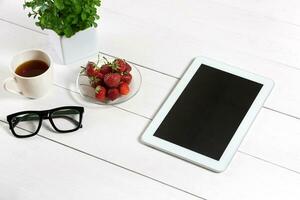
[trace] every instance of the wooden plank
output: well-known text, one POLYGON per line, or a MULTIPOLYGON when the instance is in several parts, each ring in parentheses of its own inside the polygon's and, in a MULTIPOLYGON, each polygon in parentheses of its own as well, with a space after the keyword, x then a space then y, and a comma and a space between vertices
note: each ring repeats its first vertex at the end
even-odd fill
MULTIPOLYGON (((252 55, 259 56, 270 59, 299 68, 300 64, 300 36, 300 27, 292 24, 275 20, 262 16, 234 7, 213 1, 205 0, 182 0, 175 3, 171 0, 151 1, 142 0, 137 2, 132 0, 125 0, 121 2, 114 0, 103 2, 101 13, 102 18, 99 25, 103 30, 102 24, 111 21, 105 17, 105 11, 112 11, 127 16, 131 17, 138 21, 140 20, 148 26, 156 25, 156 31, 167 28, 172 30, 172 34, 184 34, 187 38, 200 41, 205 41, 210 44, 217 44, 221 46, 225 49, 231 49, 252 55)), ((23 2, 4 0, 3 12, 0 17, 23 25, 32 29, 38 29, 30 19, 27 19, 25 12, 20 10, 17 15, 13 15, 4 8, 21 9, 23 2)), ((118 31, 122 30, 121 27, 118 31)), ((119 25, 123 26, 127 24, 119 25)))
POLYGON ((117 14, 110 12, 106 12, 103 21, 101 32, 102 43, 101 50, 113 55, 126 58, 131 61, 177 77, 180 77, 194 57, 201 55, 207 56, 264 76, 271 78, 275 81, 275 87, 265 106, 270 107, 274 109, 300 117, 300 106, 299 108, 300 97, 299 92, 300 88, 300 71, 286 66, 280 63, 275 62, 259 57, 253 56, 229 49, 230 48, 218 45, 214 46, 215 42, 204 39, 201 41, 192 40, 189 36, 176 33, 170 30, 143 23, 131 18, 121 17, 117 14), (115 26, 112 24, 119 24, 119 26, 115 26), (114 41, 119 38, 117 42, 114 41), (121 46, 124 48, 119 48, 121 46))
POLYGON ((185 34, 187 38, 192 38, 199 41, 206 40, 213 44, 216 43, 224 47, 249 54, 259 56, 288 64, 299 68, 300 61, 299 56, 299 42, 294 42, 299 40, 300 27, 261 16, 253 14, 247 11, 221 4, 214 1, 204 0, 182 0, 175 3, 171 0, 154 1, 150 1, 143 0, 136 2, 132 0, 126 0, 121 2, 113 1, 104 2, 104 7, 111 11, 140 20, 151 27, 154 24, 158 26, 156 30, 161 30, 161 28, 168 28, 177 34, 180 33, 185 34))
MULTIPOLYGON (((68 140, 66 143, 76 146, 83 146, 88 144, 92 147, 85 146, 86 149, 97 154, 101 153, 101 155, 109 158, 112 160, 127 163, 134 165, 132 168, 136 168, 141 167, 135 165, 141 165, 145 168, 138 170, 145 170, 145 173, 150 173, 155 177, 160 177, 160 180, 165 180, 180 186, 182 188, 186 188, 190 191, 195 191, 212 198, 240 198, 246 196, 245 198, 258 198, 262 195, 275 198, 283 198, 286 194, 290 194, 291 198, 300 196, 295 187, 299 182, 299 178, 298 174, 282 169, 239 153, 236 157, 229 171, 221 175, 211 174, 207 171, 191 165, 179 160, 148 148, 136 142, 138 135, 144 128, 148 121, 138 117, 128 117, 128 113, 115 109, 110 108, 104 111, 102 110, 89 115, 88 119, 98 119, 98 116, 107 117, 113 122, 106 122, 107 126, 103 132, 111 137, 101 137, 104 135, 99 135, 99 128, 94 127, 92 133, 79 135, 81 132, 63 138, 59 138, 60 141, 68 140), (112 126, 115 126, 114 116, 122 116, 116 121, 123 127, 127 126, 132 127, 139 125, 137 128, 126 130, 126 133, 119 127, 111 129, 112 126), (115 138, 121 138, 118 142, 122 148, 116 150, 112 146, 116 140, 115 138), (225 192, 232 188, 241 188, 241 191, 231 194, 225 192), (125 157, 119 158, 119 154, 126 151, 130 153, 131 158, 125 157), (118 121, 128 118, 136 123, 124 122, 118 121), (178 178, 179 173, 188 169, 188 175, 183 174, 178 178), (107 144, 103 149, 99 149, 100 145, 106 145, 98 142, 100 141, 107 144), (256 193, 252 194, 248 194, 251 186, 256 193), (152 170, 157 168, 158 163, 164 170, 152 170), (280 177, 280 182, 276 182, 277 178, 273 175, 275 174, 280 177), (240 183, 246 180, 247 184, 241 186, 240 183), (136 160, 146 160, 145 162, 137 163, 136 160), (130 132, 134 136, 129 141, 130 132), (109 138, 110 144, 107 140, 103 141, 103 138, 109 138), (98 136, 99 140, 95 139, 95 134, 98 136), (109 150, 115 150, 110 154, 109 150), (169 166, 173 166, 171 172, 169 166), (192 184, 187 180, 193 180, 192 184), (214 185, 218 186, 215 191, 214 185), (201 175, 195 176, 198 172, 201 175), (77 137, 80 136, 84 135, 84 141, 83 137, 77 137), (147 154, 147 160, 144 159, 147 154), (166 163, 164 166, 160 163, 166 163), (76 139, 72 138, 77 135, 76 139), (181 180, 185 180, 183 184, 181 180), (194 171, 189 169, 194 168, 194 171), (256 177, 259 177, 258 182, 256 177), (119 153, 117 156, 115 153, 119 153), (220 191, 218 194, 216 191, 220 191)), ((111 45, 115 52, 127 53, 129 57, 122 56, 122 57, 129 58, 134 61, 142 55, 143 62, 138 63, 148 66, 149 63, 155 61, 159 64, 153 66, 167 73, 171 73, 168 71, 176 72, 180 75, 184 70, 191 57, 191 52, 198 52, 200 48, 196 48, 192 51, 186 52, 186 49, 193 47, 194 38, 188 39, 183 39, 189 37, 183 37, 185 33, 173 34, 174 31, 168 29, 166 30, 159 26, 150 26, 149 23, 144 26, 139 26, 144 21, 132 20, 121 15, 116 15, 117 23, 120 17, 125 21, 130 21, 125 25, 125 31, 117 34, 110 32, 112 40, 108 40, 106 44, 110 49, 109 42, 114 41, 114 45, 111 45), (127 48, 127 52, 118 50, 122 44, 126 44, 122 47, 133 46, 133 48, 127 48), (174 66, 184 66, 177 63, 178 60, 186 66, 182 68, 173 67, 174 66), (161 62, 163 57, 165 54, 164 64, 169 64, 164 68, 161 62), (131 28, 138 33, 134 34, 126 30, 131 28), (149 36, 152 40, 145 41, 145 36, 149 36), (166 42, 167 37, 173 44, 166 42), (136 30, 136 28, 145 28, 145 30, 136 30), (177 46, 186 47, 178 50, 177 46), (115 42, 114 36, 120 39, 115 42), (172 49, 171 53, 167 54, 165 53, 172 49), (163 30, 157 34, 156 30, 163 30), (157 46, 160 41, 162 46, 157 46), (145 35, 148 30, 152 31, 145 35), (186 57, 179 57, 186 54, 186 57), (145 51, 140 51, 141 49, 146 49, 145 51), (137 41, 133 44, 131 41, 137 41), (179 58, 174 56, 178 54, 179 58), (138 55, 137 51, 141 52, 138 55), (169 66, 172 66, 171 71, 169 66), (158 55, 161 57, 154 57, 158 55), (128 24, 133 27, 127 26, 128 24)), ((211 41, 206 42, 202 41, 204 45, 201 49, 211 55, 218 55, 214 57, 229 57, 231 60, 236 54, 225 48, 227 43, 217 44, 210 46, 211 41), (220 49, 216 50, 219 44, 220 49)), ((26 102, 26 108, 32 107, 37 108, 47 107, 45 106, 67 103, 65 104, 73 103, 74 105, 75 100, 61 100, 60 92, 56 92, 57 96, 53 97, 52 102, 48 99, 43 103, 36 101, 26 102)), ((20 109, 22 104, 24 104, 23 99, 20 98, 13 103, 17 102, 13 109, 20 109)), ((1 99, 1 103, 4 102, 10 105, 12 97, 8 95, 1 99)), ((285 70, 286 66, 275 63, 279 70, 275 73, 282 76, 280 67, 285 70)), ((109 32, 113 24, 107 25, 110 29, 105 29, 106 33, 105 38, 109 38, 109 32)), ((299 155, 295 153, 297 149, 293 146, 293 155, 287 159, 295 157, 299 155)), ((48 136, 49 132, 43 132, 48 137, 64 137, 61 135, 54 135, 48 136)), ((280 127, 283 127, 285 123, 280 120, 273 120, 279 124, 282 123, 280 127)), ((291 76, 292 80, 297 80, 298 74, 291 76)), ((271 66, 275 65, 274 62, 264 61, 271 66)), ((255 63, 258 67, 261 64, 256 59, 255 63)), ((225 31, 225 38, 229 37, 229 33, 225 31)), ((298 129, 294 122, 291 122, 292 126, 298 129)), ((289 78, 292 73, 287 73, 285 76, 289 78)), ((248 62, 253 57, 249 56, 248 62)), ((297 161, 290 164, 293 166, 297 161)), ((200 42, 198 42, 197 47, 200 46, 200 42)), ((287 162, 285 159, 281 164, 287 162)), ((242 61, 245 62, 242 58, 238 58, 242 61)), ((7 113, 13 110, 6 110, 7 113)), ((285 78, 282 82, 287 82, 285 78)), ((95 109, 90 109, 91 113, 95 109)), ((116 27, 121 30, 122 27, 116 27)), ((213 35, 214 38, 219 35, 213 35)), ((235 43, 240 40, 234 40, 235 43)), ((211 30, 217 29, 213 27, 211 30)), ((292 72, 296 72, 294 69, 292 72)), ((283 94, 282 90, 280 93, 283 94)), ((283 140, 286 145, 287 143, 283 140)))
POLYGON ((296 0, 289 0, 288 2, 284 0, 279 0, 275 1, 269 0, 262 0, 258 1, 246 0, 242 1, 236 0, 215 0, 213 1, 217 2, 238 8, 245 10, 251 11, 253 13, 264 16, 281 21, 289 23, 296 25, 300 25, 300 16, 299 12, 300 2, 296 0))
POLYGON ((0 122, 0 157, 1 161, 0 170, 0 199, 14 199, 33 200, 42 199, 46 200, 61 199, 70 199, 74 200, 81 199, 150 199, 176 199, 181 200, 200 199, 196 197, 167 186, 113 165, 70 149, 37 136, 26 139, 17 139, 10 134, 7 124, 0 122))
POLYGON ((300 136, 300 121, 294 118, 289 117, 266 109, 263 109, 259 114, 241 146, 239 149, 244 152, 251 155, 267 160, 274 163, 296 171, 300 172, 300 150, 299 146, 300 136))
MULTIPOLYGON (((300 117, 300 107, 298 106, 300 101, 300 96, 298 92, 300 88, 300 71, 294 70, 266 60, 243 55, 240 55, 239 59, 234 58, 229 56, 223 57, 226 62, 236 66, 244 66, 247 70, 266 76, 271 77, 275 82, 275 88, 265 104, 264 106, 300 117), (289 90, 284 89, 289 87, 289 90)), ((169 92, 176 83, 177 79, 160 74, 138 66, 138 69, 141 71, 143 80, 142 83, 142 87, 138 95, 127 103, 119 105, 120 107, 138 113, 147 117, 152 118, 161 104, 167 96, 169 92)), ((97 60, 96 55, 79 62, 66 66, 56 66, 56 83, 61 86, 75 90, 74 81, 78 73, 78 66, 83 65, 89 60, 97 60), (73 86, 70 85, 71 82, 73 86)))
MULTIPOLYGON (((148 118, 152 118, 156 111, 164 100, 175 83, 176 79, 142 68, 140 68, 144 80, 139 94, 127 103, 120 105, 120 108, 142 115, 148 118)), ((69 97, 65 95, 59 90, 52 93, 49 97, 45 97, 45 99, 49 98, 52 99, 44 103, 44 99, 26 103, 25 99, 23 99, 7 93, 1 90, 2 97, 9 96, 6 98, 2 98, 1 101, 2 105, 10 105, 12 100, 16 103, 10 107, 16 110, 8 110, 12 113, 21 109, 30 108, 40 109, 62 105, 78 104, 82 103, 79 98, 73 95, 73 100, 67 100, 65 104, 63 100, 57 101, 57 96, 64 96, 69 97), (24 108, 17 105, 25 106, 24 108)), ((297 92, 297 84, 290 85, 290 90, 286 90, 283 88, 288 86, 285 80, 290 80, 297 81, 297 74, 284 74, 278 66, 278 71, 272 70, 273 74, 277 76, 279 81, 283 76, 282 82, 276 82, 276 86, 275 90, 269 99, 266 105, 272 105, 272 101, 284 106, 288 109, 298 108, 296 92, 297 92), (284 86, 278 90, 277 90, 279 83, 280 83, 284 86), (282 93, 286 96, 283 98, 279 98, 282 93), (288 102, 289 98, 296 101, 293 101, 288 102), (293 91, 293 85, 295 88, 293 91)), ((298 160, 293 158, 299 157, 297 144, 293 144, 289 152, 285 157, 276 158, 276 154, 270 155, 269 150, 274 148, 273 147, 272 139, 271 141, 268 134, 261 141, 270 148, 262 148, 251 154, 295 170, 299 171, 298 160)), ((56 65, 55 74, 56 83, 64 87, 73 89, 75 92, 75 83, 76 77, 79 71, 79 66, 87 61, 86 60, 69 66, 62 66, 56 65)), ((277 131, 281 131, 279 127, 285 128, 285 124, 291 124, 287 127, 290 127, 288 134, 292 134, 289 141, 281 132, 277 133, 280 135, 279 140, 285 141, 284 144, 289 144, 293 141, 297 141, 295 132, 293 130, 297 131, 300 128, 294 120, 287 117, 283 120, 272 111, 270 114, 263 117, 260 121, 267 121, 278 124, 277 131)), ((17 32, 21 33, 24 40, 31 38, 36 39, 39 41, 37 37, 29 31, 21 29, 17 32)), ((4 64, 2 70, 0 69, 2 80, 9 75, 8 70, 4 64)), ((137 133, 141 133, 145 127, 147 122, 142 121, 141 126, 137 131, 137 133)), ((287 152, 283 145, 277 150, 284 154, 287 152)), ((8 62, 7 56, 0 59, 2 63, 8 62)), ((14 26, 6 26, 5 30, 12 31, 14 26)), ((259 127, 264 134, 265 128, 262 123, 259 127)), ((246 148, 245 152, 252 153, 253 148, 249 147, 249 152, 246 148)), ((256 63, 248 63, 252 66, 259 65, 256 63)), ((113 112, 117 117, 120 111, 113 112)), ((87 60, 97 59, 95 57, 87 58, 87 60)), ((8 37, 5 41, 14 41, 8 37)), ((105 121, 108 121, 114 117, 109 114, 110 118, 105 121)), ((0 56, 5 55, 5 51, 1 52, 0 56)), ((128 123, 132 123, 129 116, 128 123)), ((1 112, 5 115, 5 109, 1 112)), ((105 128, 109 131, 109 125, 105 128)), ((116 133, 120 130, 116 127, 116 133)), ((117 110, 114 108, 109 108, 108 111, 112 109, 117 110)), ((257 133, 261 136, 261 131, 257 133)), ((252 138, 256 141, 256 136, 252 138)), ((268 62, 262 62, 263 65, 268 62)), ((257 71, 261 70, 257 67, 257 71)), ((127 120, 124 125, 126 127, 127 120)), ((114 124, 107 123, 112 126, 114 124)), ((97 127, 92 128, 97 130, 97 127)), ((267 127, 271 128, 272 126, 267 127)))
MULTIPOLYGON (((300 148, 296 143, 287 143, 292 140, 285 138, 288 136, 294 137, 297 132, 291 130, 298 130, 299 121, 290 121, 288 117, 284 117, 272 114, 264 114, 265 110, 262 110, 261 117, 257 119, 246 140, 252 142, 250 150, 253 148, 253 141, 256 141, 256 136, 261 133, 261 140, 264 145, 255 146, 258 150, 250 152, 252 156, 245 155, 241 153, 237 153, 230 166, 226 172, 221 174, 213 173, 201 168, 143 145, 139 141, 139 137, 149 122, 149 120, 113 107, 101 108, 94 108, 86 107, 83 124, 84 128, 76 132, 67 134, 56 134, 50 131, 44 125, 41 130, 42 135, 86 152, 151 177, 205 198, 222 199, 256 199, 259 197, 270 197, 273 199, 283 199, 288 193, 291 199, 297 199, 300 194, 297 186, 300 182, 300 175, 296 172, 288 170, 258 159, 253 157, 258 157, 290 167, 296 171, 298 167, 300 148), (289 148, 273 148, 274 143, 270 141, 269 135, 262 133, 271 131, 274 135, 285 136, 279 138, 284 146, 289 146, 289 148), (287 156, 283 159, 275 156, 270 153, 272 148, 277 151, 279 151, 281 156, 287 156), (263 124, 267 121, 277 124, 275 131, 269 126, 263 124), (285 135, 276 130, 283 130, 287 123, 290 126, 285 135), (233 188, 239 188, 234 192, 227 192, 233 188), (297 161, 290 162, 291 159, 297 159, 297 161), (261 154, 254 154, 259 151, 261 154), (252 133, 253 130, 258 133, 252 133), (252 192, 248 191, 250 187, 252 192)), ((54 91, 46 98, 30 101, 21 97, 17 98, 0 89, 1 105, 7 105, 1 111, 1 117, 4 118, 6 114, 28 109, 42 109, 55 107, 65 105, 76 105, 78 97, 75 94, 58 87, 54 87, 54 91)), ((248 146, 245 144, 243 151, 248 152, 248 146)))
MULTIPOLYGON (((299 89, 300 81, 298 77, 300 76, 300 71, 290 68, 285 65, 230 49, 226 46, 218 44, 213 39, 209 38, 210 33, 205 37, 198 36, 197 41, 188 35, 182 33, 178 33, 166 28, 147 23, 128 17, 104 10, 101 25, 101 31, 100 35, 101 41, 101 50, 110 54, 125 58, 134 62, 177 77, 180 77, 190 62, 192 58, 200 54, 217 59, 259 74, 272 78, 275 82, 275 88, 266 104, 267 107, 296 116, 300 117, 300 107, 298 106, 300 101, 299 89), (118 23, 118 26, 113 25, 118 23)), ((20 38, 20 35, 16 36, 10 34, 9 33, 14 31, 8 31, 3 33, 6 37, 12 36, 3 42, 8 45, 10 43, 15 44, 20 49, 22 43, 24 49, 26 46, 35 46, 47 49, 46 38, 42 36, 36 38, 45 38, 45 41, 36 40, 34 44, 23 45, 25 40, 13 42, 16 38, 20 38)), ((1 56, 7 57, 9 55, 13 55, 13 53, 5 50, 1 56)), ((22 31, 25 38, 35 34, 22 31)), ((147 116, 153 115, 148 110, 147 116)), ((9 28, 13 30, 15 27, 9 28)))
POLYGON ((27 16, 29 10, 28 9, 24 10, 23 7, 24 1, 15 1, 5 0, 1 0, 0 3, 0 19, 5 20, 9 22, 15 23, 25 27, 39 32, 43 32, 40 28, 35 25, 35 21, 27 16))
POLYGON ((0 36, 0 42, 1 46, 0 51, 0 68, 4 67, 6 71, 7 70, 9 65, 12 58, 16 53, 26 49, 36 48, 47 47, 47 36, 31 31, 24 29, 6 22, 4 22, 0 20, 0 25, 1 29, 0 36))

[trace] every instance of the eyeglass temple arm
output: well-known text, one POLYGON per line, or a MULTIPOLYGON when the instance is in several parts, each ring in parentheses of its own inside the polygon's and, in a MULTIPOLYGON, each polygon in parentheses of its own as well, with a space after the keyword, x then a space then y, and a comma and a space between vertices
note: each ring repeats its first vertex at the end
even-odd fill
MULTIPOLYGON (((78 113, 71 110, 66 110, 68 111, 60 111, 56 112, 56 116, 52 116, 52 118, 64 118, 70 121, 76 125, 79 125, 79 122, 72 118, 68 116, 65 115, 70 114, 78 114, 78 113)), ((19 122, 24 121, 30 121, 39 120, 39 116, 38 118, 35 114, 29 114, 22 117, 16 117, 15 120, 17 121, 14 121, 13 126, 14 128, 19 122)), ((47 119, 49 118, 48 116, 44 116, 43 119, 47 119)), ((81 123, 80 128, 82 128, 82 124, 81 123)))

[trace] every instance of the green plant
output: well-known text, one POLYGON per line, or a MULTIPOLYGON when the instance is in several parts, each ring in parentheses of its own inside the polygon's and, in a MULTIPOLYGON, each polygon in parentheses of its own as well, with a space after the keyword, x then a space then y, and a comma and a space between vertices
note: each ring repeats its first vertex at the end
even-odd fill
POLYGON ((97 14, 97 7, 99 7, 101 3, 101 0, 25 0, 24 9, 28 8, 32 10, 28 13, 28 17, 38 18, 37 19, 36 25, 44 29, 50 29, 54 31, 61 36, 71 37, 76 33, 82 30, 86 29, 90 27, 97 27, 97 23, 95 21, 99 19, 99 17, 97 14))

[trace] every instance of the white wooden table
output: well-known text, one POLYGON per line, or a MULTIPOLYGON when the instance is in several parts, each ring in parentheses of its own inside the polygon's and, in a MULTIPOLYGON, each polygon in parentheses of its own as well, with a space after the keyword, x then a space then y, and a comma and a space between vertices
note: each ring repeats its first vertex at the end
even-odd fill
MULTIPOLYGON (((42 127, 39 135, 28 139, 16 139, 10 133, 4 119, 7 114, 26 109, 45 109, 65 105, 80 105, 74 84, 80 65, 97 55, 67 66, 55 65, 55 87, 51 94, 38 100, 30 100, 16 96, 0 89, 0 196, 0 200, 71 199, 170 199, 174 200, 193 199, 300 199, 300 16, 299 12, 300 4, 299 0, 263 0, 259 1, 245 0, 161 0, 157 1, 141 0, 104 0, 101 8, 100 33, 99 37, 102 42, 100 51, 108 55, 124 58, 137 65, 142 74, 143 82, 140 92, 131 100, 116 107, 104 108, 86 108, 82 130, 68 134, 55 134, 42 127), (207 56, 271 78, 275 81, 275 87, 229 167, 224 173, 214 173, 142 145, 137 139, 141 134, 193 58, 199 55, 207 56)), ((9 76, 8 66, 11 56, 22 49, 33 48, 47 49, 47 34, 34 25, 22 8, 22 1, 0 0, 0 83, 9 76)))

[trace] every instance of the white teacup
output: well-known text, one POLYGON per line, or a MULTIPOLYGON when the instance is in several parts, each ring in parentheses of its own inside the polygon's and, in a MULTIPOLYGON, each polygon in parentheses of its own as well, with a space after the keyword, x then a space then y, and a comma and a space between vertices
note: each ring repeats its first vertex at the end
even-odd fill
POLYGON ((15 94, 22 95, 26 97, 35 99, 43 96, 48 93, 51 89, 53 84, 53 69, 52 62, 50 56, 46 53, 40 50, 26 50, 21 52, 14 56, 11 62, 10 67, 11 72, 12 76, 4 81, 4 87, 6 90, 15 94), (26 62, 33 60, 39 60, 44 62, 48 65, 48 69, 40 75, 29 77, 21 76, 16 73, 17 67, 26 62))

